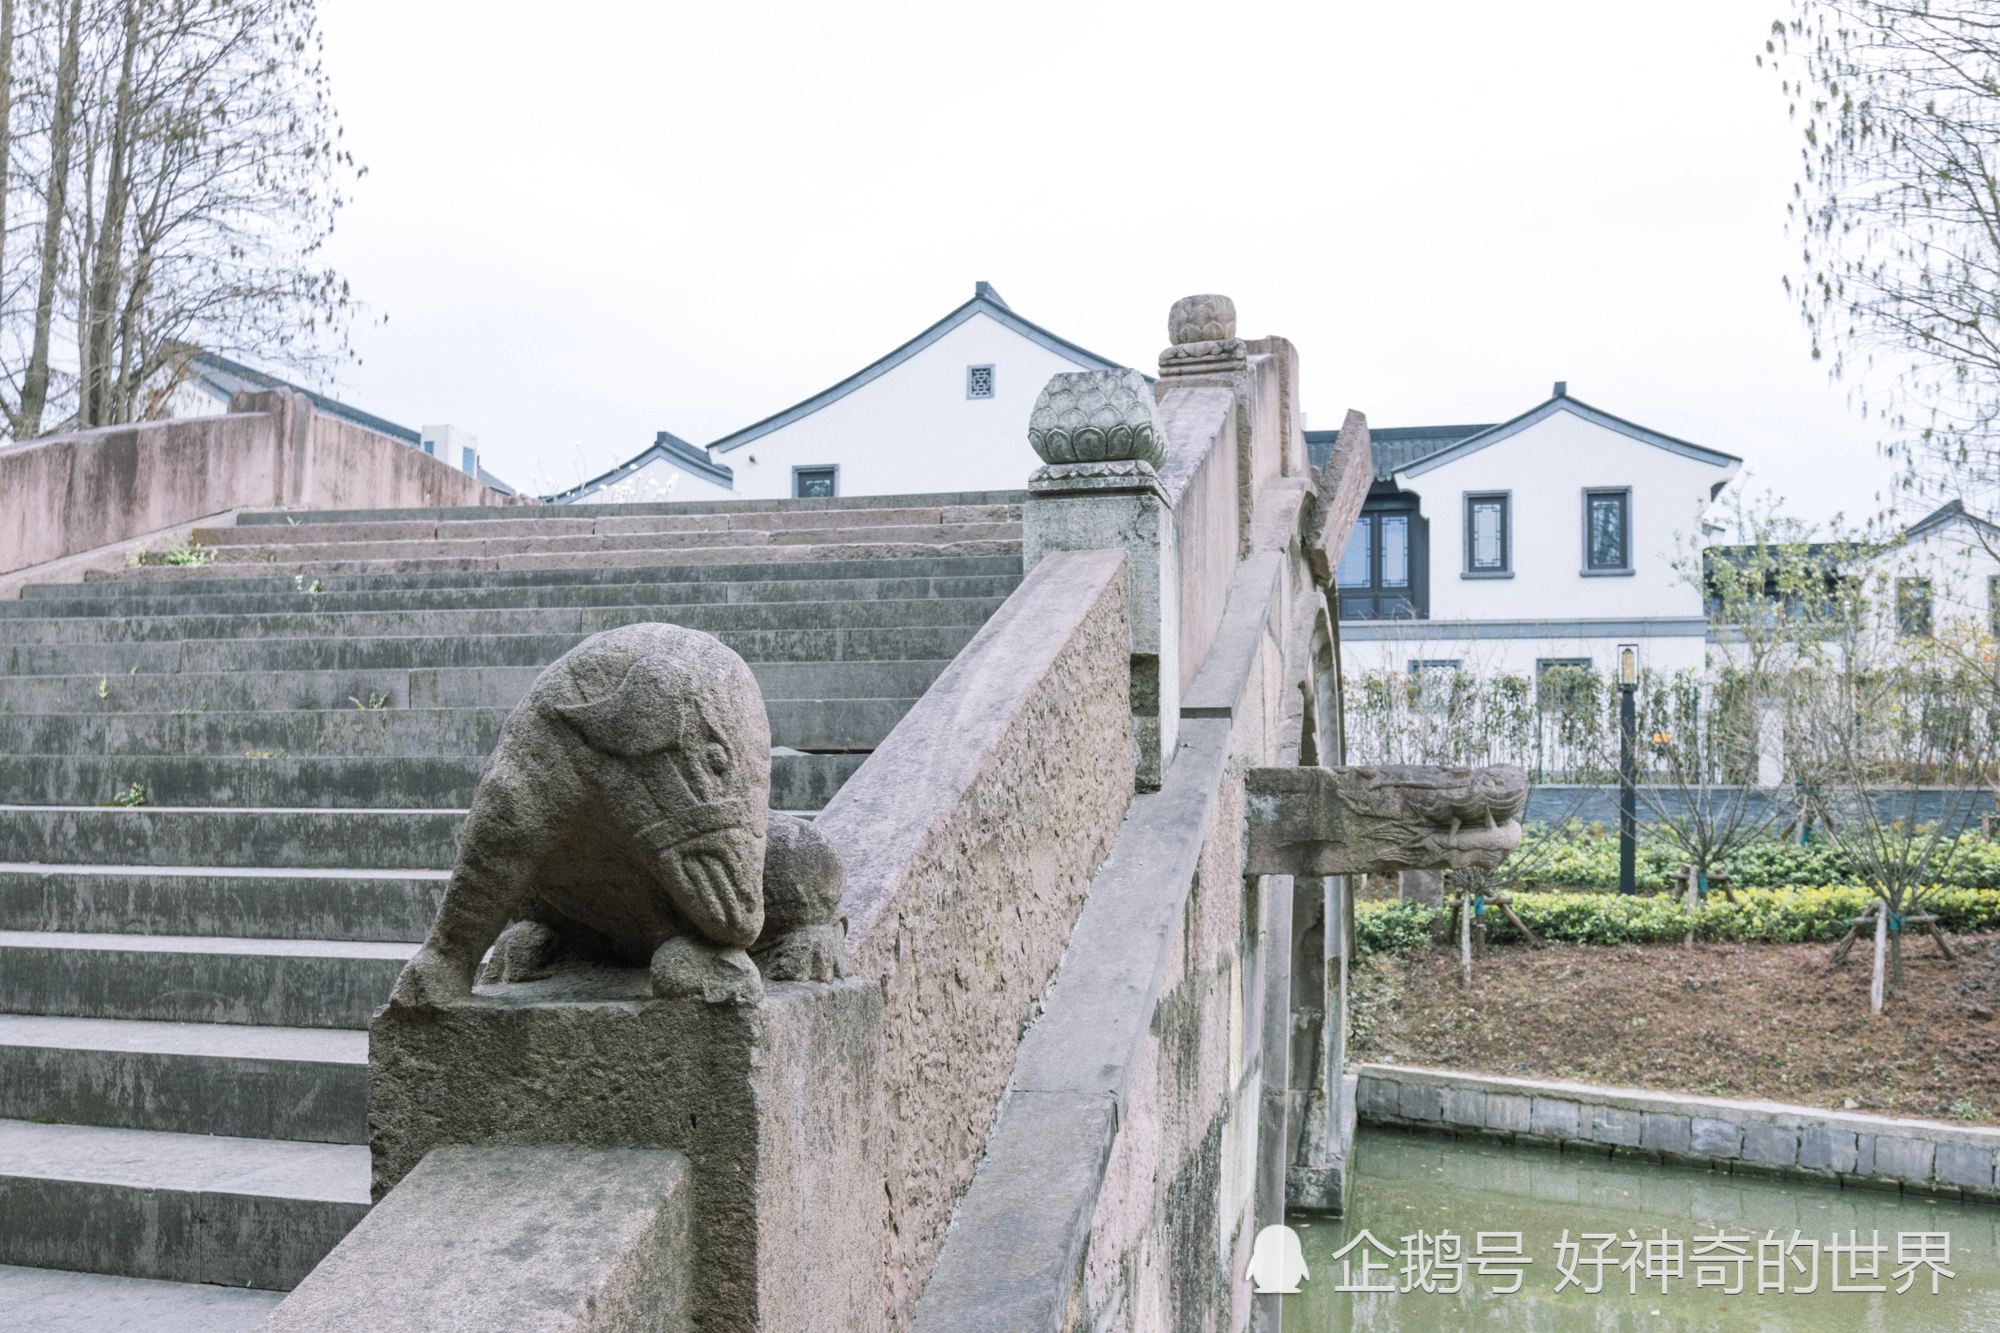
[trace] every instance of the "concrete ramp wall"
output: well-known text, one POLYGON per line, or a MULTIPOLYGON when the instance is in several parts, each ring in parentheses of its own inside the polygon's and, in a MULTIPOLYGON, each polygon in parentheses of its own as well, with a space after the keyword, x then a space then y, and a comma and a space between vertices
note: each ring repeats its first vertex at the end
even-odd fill
POLYGON ((287 390, 239 394, 226 415, 131 424, 49 437, 0 447, 0 575, 246 507, 341 508, 501 504, 504 497, 462 472, 402 442, 315 411, 309 397, 287 390))

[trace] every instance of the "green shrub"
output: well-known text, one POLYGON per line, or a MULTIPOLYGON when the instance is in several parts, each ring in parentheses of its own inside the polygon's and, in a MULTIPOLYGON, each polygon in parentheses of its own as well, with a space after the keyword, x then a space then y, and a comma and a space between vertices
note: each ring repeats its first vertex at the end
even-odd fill
MULTIPOLYGON (((1866 888, 1849 886, 1739 890, 1734 904, 1718 894, 1709 895, 1693 917, 1697 938, 1712 941, 1777 943, 1838 940, 1874 897, 1866 888)), ((1689 915, 1679 895, 1519 892, 1508 895, 1514 910, 1540 938, 1558 942, 1601 945, 1661 943, 1683 940, 1689 928, 1689 915)), ((1356 953, 1406 952, 1438 937, 1447 914, 1407 901, 1356 903, 1356 953)), ((2000 928, 2000 889, 1945 887, 1928 890, 1922 901, 1948 933, 2000 928)), ((1510 942, 1521 938, 1504 916, 1490 908, 1485 918, 1493 941, 1510 942)))
POLYGON ((1355 945, 1357 955, 1364 956, 1376 953, 1402 953, 1424 946, 1436 936, 1442 925, 1445 912, 1408 900, 1356 902, 1355 945))
MULTIPOLYGON (((1714 869, 1730 874, 1733 888, 1827 887, 1855 884, 1857 877, 1850 863, 1832 842, 1822 837, 1806 845, 1762 839, 1747 845, 1714 869)), ((1615 833, 1574 823, 1532 847, 1533 868, 1523 877, 1530 887, 1615 891, 1618 885, 1618 841, 1615 833)), ((1943 868, 1942 881, 1956 887, 2000 889, 2000 842, 1965 833, 1949 848, 1940 848, 1936 863, 1943 868)), ((1675 842, 1652 827, 1641 826, 1635 860, 1635 885, 1640 893, 1665 892, 1675 887, 1672 878, 1688 858, 1675 842)), ((1540 830, 1531 830, 1530 837, 1544 837, 1540 830)))

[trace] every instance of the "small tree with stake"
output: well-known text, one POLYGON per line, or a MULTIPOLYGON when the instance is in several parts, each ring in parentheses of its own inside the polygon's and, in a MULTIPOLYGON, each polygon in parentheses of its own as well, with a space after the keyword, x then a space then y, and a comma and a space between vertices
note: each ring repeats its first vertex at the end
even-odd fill
POLYGON ((1964 844, 1958 835, 1993 784, 1995 749, 1994 683, 1989 665, 1954 641, 1961 633, 1946 626, 1942 641, 1916 632, 1893 616, 1856 613, 1843 640, 1828 646, 1795 682, 1790 726, 1814 819, 1877 898, 1851 928, 1828 964, 1837 967, 1864 929, 1872 928, 1875 943, 1870 1011, 1881 1013, 1887 995, 1903 981, 1901 933, 1914 925, 1932 935, 1948 959, 1950 948, 1924 904, 1925 892, 1949 876, 1964 844))

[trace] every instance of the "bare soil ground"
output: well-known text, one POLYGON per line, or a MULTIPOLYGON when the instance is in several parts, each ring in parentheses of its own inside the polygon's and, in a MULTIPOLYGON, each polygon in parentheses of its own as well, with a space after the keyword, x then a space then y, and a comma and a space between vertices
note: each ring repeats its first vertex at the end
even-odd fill
POLYGON ((2000 933, 1954 937, 1958 963, 1944 961, 1929 940, 1904 942, 1905 982, 1878 1017, 1869 1013, 1870 943, 1857 944, 1841 969, 1826 971, 1831 944, 1726 944, 1494 948, 1475 961, 1472 991, 1461 989, 1456 955, 1442 948, 1365 960, 1354 977, 1354 1057, 1515 1076, 1565 1079, 1977 1123, 2000 1119, 2000 933))

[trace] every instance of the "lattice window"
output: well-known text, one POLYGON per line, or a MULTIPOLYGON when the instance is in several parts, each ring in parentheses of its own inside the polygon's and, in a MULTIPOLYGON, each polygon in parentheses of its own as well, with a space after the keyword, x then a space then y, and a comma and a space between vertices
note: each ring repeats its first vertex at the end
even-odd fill
POLYGON ((989 399, 994 397, 995 367, 990 365, 973 365, 967 367, 967 398, 972 399, 989 399))

